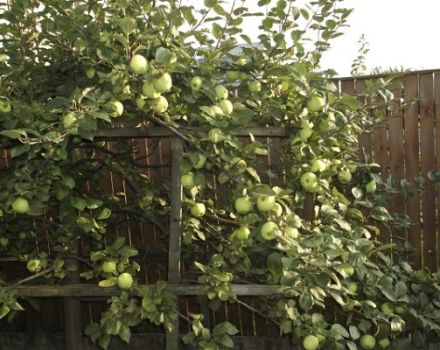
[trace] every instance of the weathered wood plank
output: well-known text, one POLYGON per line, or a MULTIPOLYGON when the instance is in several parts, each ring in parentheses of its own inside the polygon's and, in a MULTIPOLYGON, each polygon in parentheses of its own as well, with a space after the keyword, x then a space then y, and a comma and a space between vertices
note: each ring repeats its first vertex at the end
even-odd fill
MULTIPOLYGON (((163 127, 140 127, 138 128, 111 128, 98 130, 95 137, 108 139, 115 138, 146 138, 144 137, 154 138, 169 137, 173 135, 169 130, 163 127)), ((248 128, 237 128, 232 133, 236 136, 249 136, 250 133, 256 137, 286 137, 288 134, 288 130, 283 127, 250 127, 248 128)), ((202 130, 193 129, 189 130, 189 129, 180 128, 179 131, 184 134, 188 134, 200 132, 202 130)))
POLYGON ((430 181, 426 178, 427 173, 435 167, 435 152, 434 117, 433 73, 419 75, 420 87, 419 85, 420 97, 420 126, 421 134, 420 138, 421 144, 421 170, 426 182, 426 189, 423 193, 422 198, 423 236, 423 243, 424 265, 432 271, 436 271, 436 244, 435 213, 436 209, 435 202, 435 190, 430 181))
MULTIPOLYGON (((116 287, 102 288, 93 284, 70 284, 68 285, 22 285, 15 288, 14 290, 18 296, 25 297, 43 298, 50 297, 107 297, 121 294, 121 289, 116 287)), ((244 285, 236 284, 232 284, 232 290, 236 295, 247 296, 265 296, 275 294, 281 294, 282 292, 278 286, 274 285, 260 285, 248 284, 244 285)), ((194 284, 168 284, 166 288, 170 292, 180 296, 204 295, 205 286, 194 284)))

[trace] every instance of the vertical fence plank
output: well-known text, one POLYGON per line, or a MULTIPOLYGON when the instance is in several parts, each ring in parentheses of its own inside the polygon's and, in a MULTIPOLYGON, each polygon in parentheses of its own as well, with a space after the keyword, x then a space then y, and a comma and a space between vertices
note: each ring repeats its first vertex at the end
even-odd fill
MULTIPOLYGON (((180 278, 181 250, 181 242, 180 237, 181 233, 182 205, 182 190, 180 178, 180 168, 183 157, 183 142, 179 138, 175 137, 172 140, 171 150, 172 154, 171 156, 172 162, 171 174, 170 197, 171 206, 170 219, 169 253, 168 264, 168 283, 179 283, 180 278)), ((178 350, 179 332, 179 324, 177 320, 172 332, 166 334, 166 350, 178 350)))
MULTIPOLYGON (((400 87, 392 91, 394 94, 395 100, 392 104, 396 109, 388 114, 389 130, 389 172, 397 180, 396 184, 397 188, 400 188, 400 180, 404 178, 404 167, 405 163, 404 144, 403 115, 400 106, 400 99, 402 96, 402 91, 400 87)), ((401 194, 391 194, 390 211, 392 212, 401 214, 406 212, 404 199, 401 194)), ((403 232, 392 232, 392 239, 398 237, 402 237, 403 232)))
MULTIPOLYGON (((414 103, 407 105, 404 112, 405 114, 404 120, 405 124, 405 174, 406 178, 410 183, 412 187, 415 186, 414 178, 419 176, 419 126, 418 103, 414 103)), ((421 265, 421 241, 420 218, 420 197, 418 193, 416 193, 407 199, 407 213, 414 223, 407 231, 408 239, 415 249, 414 262, 417 267, 421 265)), ((404 97, 406 101, 410 101, 418 97, 418 74, 411 74, 404 77, 404 97)))
POLYGON ((433 271, 436 267, 436 256, 435 217, 435 194, 432 185, 425 175, 434 167, 435 161, 435 151, 434 118, 433 87, 433 74, 420 74, 420 118, 421 140, 421 170, 425 180, 426 188, 422 195, 423 243, 424 265, 433 271))
MULTIPOLYGON (((438 172, 440 169, 440 73, 436 72, 434 75, 434 107, 435 115, 436 147, 436 160, 435 167, 438 172)), ((440 244, 439 240, 440 226, 440 214, 437 209, 436 227, 436 253, 436 266, 438 267, 440 264, 440 244)), ((436 197, 437 201, 436 208, 440 207, 440 191, 437 189, 436 197)))

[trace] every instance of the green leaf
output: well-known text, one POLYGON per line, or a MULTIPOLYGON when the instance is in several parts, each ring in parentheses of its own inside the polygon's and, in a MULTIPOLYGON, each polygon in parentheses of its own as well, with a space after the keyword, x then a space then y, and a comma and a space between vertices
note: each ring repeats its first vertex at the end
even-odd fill
POLYGON ((107 349, 111 341, 111 336, 107 334, 103 334, 99 339, 98 343, 101 348, 106 349, 107 349))
POLYGON ((337 323, 336 323, 332 325, 331 330, 333 332, 345 338, 349 338, 350 336, 349 332, 346 329, 346 328, 341 325, 337 323))
POLYGON ((14 129, 12 130, 6 130, 0 131, 0 135, 3 136, 14 139, 18 139, 22 137, 27 137, 27 132, 21 129, 14 129))
POLYGON ((183 6, 179 8, 185 20, 191 25, 193 25, 197 23, 197 21, 194 16, 193 13, 193 8, 188 6, 183 6))
POLYGON ((87 204, 85 199, 80 197, 72 197, 70 201, 70 204, 76 209, 80 211, 83 211, 86 207, 87 204))
POLYGON ((2 304, 2 306, 0 308, 0 319, 4 318, 10 311, 10 309, 8 305, 4 304, 2 304))
POLYGON ((120 329, 119 334, 118 334, 121 339, 126 343, 128 344, 130 341, 131 336, 131 332, 129 327, 123 324, 120 329))
POLYGON ((261 180, 257 172, 254 168, 250 167, 247 167, 246 170, 249 175, 253 177, 256 182, 261 183, 261 180))
POLYGON ((117 279, 118 278, 114 277, 107 278, 109 279, 99 281, 98 285, 100 286, 98 287, 106 288, 111 287, 115 285, 117 281, 117 279))
POLYGON ((127 17, 122 19, 119 22, 119 26, 124 33, 125 34, 130 34, 136 30, 137 26, 135 18, 127 17))
POLYGON ((353 340, 355 340, 359 339, 361 335, 357 327, 353 325, 350 325, 349 328, 350 335, 353 340))
POLYGON ((103 220, 108 219, 111 215, 112 214, 111 210, 107 208, 103 208, 97 218, 99 220, 103 220))

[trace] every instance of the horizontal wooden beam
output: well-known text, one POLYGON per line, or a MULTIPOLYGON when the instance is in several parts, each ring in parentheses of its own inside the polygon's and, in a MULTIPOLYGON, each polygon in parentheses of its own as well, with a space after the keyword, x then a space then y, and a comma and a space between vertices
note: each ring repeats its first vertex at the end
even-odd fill
MULTIPOLYGON (((114 138, 154 138, 169 137, 173 135, 169 130, 163 127, 148 127, 130 128, 111 128, 98 130, 95 136, 97 138, 111 139, 114 138)), ((283 127, 250 127, 248 128, 237 128, 231 133, 236 136, 248 136, 251 134, 256 137, 286 137, 288 134, 288 130, 283 127)), ((188 134, 200 132, 202 130, 179 128, 178 130, 183 134, 188 134)))
MULTIPOLYGON (((116 287, 103 288, 93 284, 73 284, 71 285, 24 285, 14 288, 16 295, 23 297, 43 298, 62 297, 108 297, 120 294, 122 290, 116 287)), ((235 294, 239 296, 268 296, 282 293, 280 286, 270 285, 247 285, 233 284, 232 289, 235 294)), ((167 284, 167 290, 172 293, 181 296, 191 296, 204 294, 205 286, 192 284, 167 284)))

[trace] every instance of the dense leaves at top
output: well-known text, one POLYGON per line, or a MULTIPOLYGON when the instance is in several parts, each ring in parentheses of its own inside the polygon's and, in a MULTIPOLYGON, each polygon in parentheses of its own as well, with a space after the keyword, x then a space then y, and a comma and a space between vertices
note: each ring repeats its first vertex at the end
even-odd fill
MULTIPOLYGON (((163 218, 169 214, 169 183, 165 178, 152 181, 135 148, 123 140, 110 145, 95 138, 96 130, 117 123, 126 127, 162 125, 185 143, 185 155, 181 169, 183 190, 182 256, 189 275, 205 286, 206 302, 212 309, 227 301, 250 307, 235 296, 230 283, 255 283, 279 285, 283 294, 266 299, 261 312, 306 349, 350 349, 394 346, 397 350, 415 346, 427 347, 431 336, 439 332, 438 276, 414 270, 402 259, 395 263, 383 253, 393 247, 379 245, 380 230, 396 228, 394 217, 387 211, 385 199, 376 192, 376 183, 380 184, 380 167, 357 155, 357 137, 379 118, 374 108, 393 99, 384 80, 368 83, 364 95, 357 97, 340 94, 331 79, 333 71, 320 72, 319 59, 346 23, 350 10, 343 8, 340 0, 311 1, 304 6, 294 1, 258 0, 259 13, 249 11, 247 1, 206 0, 196 8, 184 1, 48 1, 21 0, 1 4, 0 93, 0 144, 12 157, 0 171, 0 254, 15 257, 25 264, 33 279, 43 278, 46 283, 55 283, 81 262, 81 279, 96 281, 102 288, 118 286, 122 294, 109 300, 110 306, 99 322, 88 326, 85 333, 105 349, 115 334, 128 343, 132 327, 146 319, 170 331, 177 317, 175 298, 161 282, 151 287, 140 286, 136 274, 148 252, 119 236, 119 230, 127 219, 154 225, 162 238, 156 250, 165 252, 167 231, 163 218), (283 126, 288 135, 279 148, 278 163, 266 163, 270 141, 253 136, 236 137, 237 127, 283 126), (124 181, 124 193, 107 191, 101 180, 111 173, 124 181), (245 29, 249 17, 259 24, 256 44, 245 29)), ((193 329, 182 339, 203 349, 227 349, 233 346, 230 336, 238 332, 231 323, 221 323, 211 330, 204 327, 202 315, 194 314, 187 320, 193 329)), ((0 319, 22 309, 10 289, 0 289, 0 319)), ((5 285, 24 281, 0 280, 5 285)))

